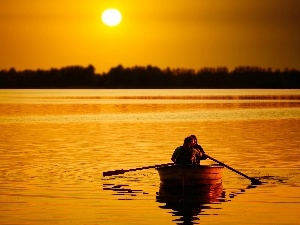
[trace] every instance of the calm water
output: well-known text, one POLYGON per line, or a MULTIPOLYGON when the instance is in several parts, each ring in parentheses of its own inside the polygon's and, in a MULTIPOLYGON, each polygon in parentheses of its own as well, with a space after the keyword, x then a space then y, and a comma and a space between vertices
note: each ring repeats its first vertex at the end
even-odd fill
MULTIPOLYGON (((244 224, 299 224, 300 213, 300 90, 0 90, 0 127, 1 131, 0 156, 0 224, 105 224, 244 224), (118 176, 102 177, 103 170, 127 169, 170 162, 170 157, 176 147, 182 144, 183 138, 191 134, 196 134, 202 146, 209 155, 252 177, 256 177, 263 181, 263 185, 253 186, 250 181, 228 169, 224 169, 222 185, 213 188, 184 190, 166 190, 160 187, 159 177, 156 169, 151 169, 126 173, 118 176)), ((203 164, 212 164, 211 160, 206 160, 203 164)))

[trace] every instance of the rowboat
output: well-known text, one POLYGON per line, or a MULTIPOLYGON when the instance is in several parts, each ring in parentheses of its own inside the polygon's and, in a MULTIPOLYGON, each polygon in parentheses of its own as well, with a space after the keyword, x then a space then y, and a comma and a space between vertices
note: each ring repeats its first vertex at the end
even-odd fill
POLYGON ((161 185, 167 186, 174 185, 186 186, 205 185, 211 185, 218 184, 222 183, 222 172, 223 166, 215 164, 211 165, 171 165, 160 167, 155 168, 158 172, 160 177, 161 185))

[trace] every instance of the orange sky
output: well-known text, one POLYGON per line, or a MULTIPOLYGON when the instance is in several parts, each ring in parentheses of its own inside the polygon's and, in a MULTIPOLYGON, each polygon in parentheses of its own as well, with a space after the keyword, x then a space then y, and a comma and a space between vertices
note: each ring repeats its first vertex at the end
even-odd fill
POLYGON ((237 66, 245 65, 267 67, 275 69, 293 68, 300 69, 300 0, 294 0, 183 0, 153 0, 149 1, 133 0, 114 0, 110 1, 90 0, 83 1, 79 0, 13 0, 0 2, 0 70, 13 67, 18 70, 31 69, 47 69, 75 65, 87 66, 92 63, 96 68, 97 72, 107 72, 110 68, 121 64, 126 67, 152 65, 162 68, 186 68, 199 69, 203 67, 227 66, 230 70, 237 66), (123 21, 118 27, 108 27, 102 24, 100 19, 102 11, 109 7, 119 8, 123 15, 123 21))

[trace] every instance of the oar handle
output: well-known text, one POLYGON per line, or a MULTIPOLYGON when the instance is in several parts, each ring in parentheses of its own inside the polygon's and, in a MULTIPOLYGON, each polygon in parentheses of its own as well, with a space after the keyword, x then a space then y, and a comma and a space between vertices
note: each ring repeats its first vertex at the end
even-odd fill
POLYGON ((148 169, 161 167, 166 166, 172 165, 175 163, 169 163, 165 164, 153 165, 149 166, 141 167, 125 170, 121 169, 123 170, 117 170, 107 171, 103 172, 103 176, 108 176, 124 174, 124 173, 134 171, 148 169))
POLYGON ((216 159, 215 159, 210 156, 206 154, 204 154, 206 157, 212 160, 225 167, 239 174, 252 181, 252 183, 260 184, 262 183, 258 180, 254 178, 252 178, 242 173, 243 172, 238 171, 233 168, 229 166, 224 163, 221 162, 216 159))

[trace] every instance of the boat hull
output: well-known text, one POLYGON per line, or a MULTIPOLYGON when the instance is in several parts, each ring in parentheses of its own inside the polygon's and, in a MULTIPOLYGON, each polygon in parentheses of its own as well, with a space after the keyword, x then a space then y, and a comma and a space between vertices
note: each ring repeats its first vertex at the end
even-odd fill
POLYGON ((223 166, 217 165, 173 165, 169 166, 159 167, 155 169, 158 171, 160 177, 161 185, 169 186, 176 185, 184 186, 207 185, 211 185, 218 184, 222 183, 222 172, 223 166))

